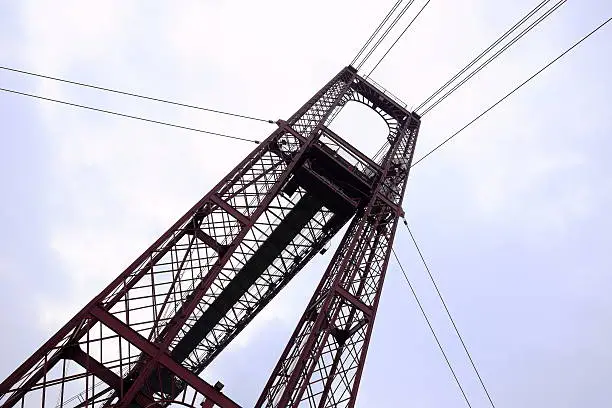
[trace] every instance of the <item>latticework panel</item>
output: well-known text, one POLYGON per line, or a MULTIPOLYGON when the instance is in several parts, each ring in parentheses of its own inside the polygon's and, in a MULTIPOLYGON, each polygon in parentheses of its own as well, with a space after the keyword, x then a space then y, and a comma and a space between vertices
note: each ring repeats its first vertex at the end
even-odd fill
POLYGON ((279 121, 279 129, 271 135, 118 277, 4 382, 0 386, 0 406, 85 407, 137 407, 193 404, 204 395, 213 396, 217 405, 230 407, 237 406, 197 376, 348 220, 351 213, 339 214, 326 205, 326 198, 299 185, 289 191, 282 190, 304 162, 303 157, 320 135, 321 126, 347 90, 354 72, 345 68, 286 122, 279 121))
POLYGON ((353 215, 357 213, 258 405, 315 407, 352 406, 369 340, 418 129, 408 113, 348 67, 341 71, 286 122, 278 121, 279 129, 273 133, 139 257, 128 268, 0 385, 0 407, 132 407, 199 406, 205 398, 209 406, 238 407, 233 401, 197 376, 306 264, 353 215), (347 100, 356 100, 376 110, 389 125, 388 148, 374 162, 324 126, 347 100))
POLYGON ((256 406, 269 408, 284 407, 307 407, 312 408, 353 407, 372 329, 401 206, 418 131, 418 120, 408 117, 399 127, 397 133, 388 135, 389 147, 381 162, 381 174, 376 179, 370 198, 355 217, 278 363, 256 406))

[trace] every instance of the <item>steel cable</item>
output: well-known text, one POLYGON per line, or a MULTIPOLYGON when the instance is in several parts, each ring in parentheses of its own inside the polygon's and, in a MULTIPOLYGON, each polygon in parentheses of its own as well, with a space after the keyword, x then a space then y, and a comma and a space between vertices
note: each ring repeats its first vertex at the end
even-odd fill
POLYGON ((361 55, 369 45, 371 42, 380 31, 380 30, 388 20, 402 2, 404 0, 398 0, 387 14, 383 20, 378 26, 373 33, 359 51, 352 61, 350 65, 352 65, 358 60, 361 55))
POLYGON ((561 0, 544 14, 522 31, 509 42, 480 65, 466 77, 456 84, 428 107, 420 114, 422 117, 429 112, 463 85, 495 59, 517 42, 525 35, 549 16, 568 0, 561 0))
POLYGON ((470 121, 465 125, 417 160, 411 165, 411 168, 415 166, 440 148, 470 126, 475 122, 497 106, 525 85, 547 69, 591 36, 596 32, 609 23, 612 18, 609 18, 602 23, 567 49, 536 72, 524 81, 518 85, 496 102, 490 106, 470 121))
POLYGON ((64 101, 27 93, 4 88, 0 88, 0 91, 34 98, 80 108, 131 119, 143 121, 162 125, 212 135, 225 138, 249 142, 258 144, 260 141, 214 132, 180 125, 131 115, 122 113, 93 107, 64 101))
POLYGON ((534 8, 526 15, 503 34, 463 68, 453 76, 443 85, 414 109, 417 111, 421 109, 432 99, 436 97, 440 93, 449 85, 470 68, 490 51, 513 32, 534 14, 552 0, 544 0, 534 8))
POLYGON ((358 64, 357 69, 361 69, 361 68, 369 58, 373 54, 380 44, 386 37, 393 28, 406 12, 410 6, 414 3, 415 0, 410 0, 402 9, 399 13, 387 28, 382 35, 373 46, 366 55, 362 61, 358 64))
POLYGON ((433 336, 438 347, 441 352, 446 363, 454 379, 457 384, 464 399, 469 408, 471 408, 471 405, 467 396, 454 370, 446 353, 443 348, 423 307, 415 291, 413 286, 408 277, 403 266, 396 253, 392 247, 392 252, 410 289, 415 300, 433 336))
POLYGON ((427 6, 430 2, 432 0, 427 0, 427 1, 407 26, 398 37, 392 44, 366 76, 366 78, 370 76, 373 72, 380 64, 393 48, 406 32, 427 6))
POLYGON ((460 333, 456 324, 444 299, 432 274, 430 269, 418 244, 405 218, 403 218, 403 223, 407 229, 411 239, 426 270, 430 280, 431 281, 447 315, 459 340, 482 387, 492 407, 495 408, 495 405, 490 394, 470 353, 463 339, 463 337, 460 333))
POLYGON ((173 105, 215 113, 245 119, 268 123, 276 123, 272 120, 266 119, 219 110, 192 105, 144 95, 119 90, 70 80, 66 79, 32 72, 3 66, 0 66, 0 69, 13 72, 42 78, 70 84, 90 88, 107 92, 129 96, 173 105))

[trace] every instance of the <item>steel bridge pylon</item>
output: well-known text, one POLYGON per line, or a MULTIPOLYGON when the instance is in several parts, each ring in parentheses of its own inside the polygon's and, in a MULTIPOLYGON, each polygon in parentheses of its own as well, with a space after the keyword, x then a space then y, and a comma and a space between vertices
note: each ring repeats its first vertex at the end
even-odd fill
POLYGON ((363 78, 350 66, 343 69, 287 121, 278 120, 278 128, 172 226, 109 285, 18 368, 0 386, 0 407, 164 407, 173 406, 240 407, 221 391, 222 385, 211 385, 198 376, 239 333, 347 222, 351 223, 255 406, 260 407, 300 407, 321 408, 354 406, 392 246, 420 124, 420 117, 374 82, 363 78), (366 156, 326 126, 350 100, 359 101, 379 113, 390 129, 383 147, 373 159, 366 156))

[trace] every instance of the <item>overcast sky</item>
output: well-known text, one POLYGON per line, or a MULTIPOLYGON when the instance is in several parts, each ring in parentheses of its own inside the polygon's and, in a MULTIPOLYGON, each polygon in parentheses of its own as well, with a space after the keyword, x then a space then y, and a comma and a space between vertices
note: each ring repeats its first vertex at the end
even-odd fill
MULTIPOLYGON (((609 406, 612 402, 612 263, 610 252, 612 185, 610 100, 612 93, 612 28, 608 26, 413 170, 404 202, 407 217, 498 408, 609 406)), ((252 149, 252 145, 71 108, 1 92, 0 205, 0 347, 0 378, 7 375, 115 276, 252 149)), ((178 2, 69 1, 57 2, 0 0, 0 64, 168 99, 274 119, 287 118, 351 59, 395 1, 188 1, 178 2)), ((461 407, 466 406, 394 261, 390 263, 357 406, 461 407)), ((539 1, 434 0, 372 77, 409 104, 416 105, 529 10, 539 1)), ((415 157, 421 156, 612 14, 612 3, 605 0, 568 1, 563 7, 423 120, 415 157)), ((205 373, 206 379, 225 383, 225 392, 244 406, 253 405, 333 251, 329 251, 302 272, 205 373)), ((0 87, 13 89, 249 138, 264 139, 275 127, 142 101, 0 71, 0 87)), ((395 246, 475 408, 488 406, 406 232, 400 224, 395 246)), ((369 154, 376 150, 386 136, 383 121, 364 107, 348 104, 332 128, 369 154)), ((422 1, 417 1, 406 17, 414 15, 422 1)))

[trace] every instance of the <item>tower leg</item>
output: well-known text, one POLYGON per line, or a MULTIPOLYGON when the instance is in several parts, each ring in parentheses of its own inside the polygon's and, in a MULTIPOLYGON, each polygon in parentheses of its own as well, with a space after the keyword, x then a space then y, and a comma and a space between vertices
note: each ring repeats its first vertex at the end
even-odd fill
POLYGON ((383 171, 367 203, 358 211, 307 307, 255 407, 277 408, 296 407, 322 408, 354 406, 370 339, 398 220, 401 210, 401 203, 418 131, 418 125, 411 123, 410 118, 397 137, 393 140, 382 165, 383 171))

